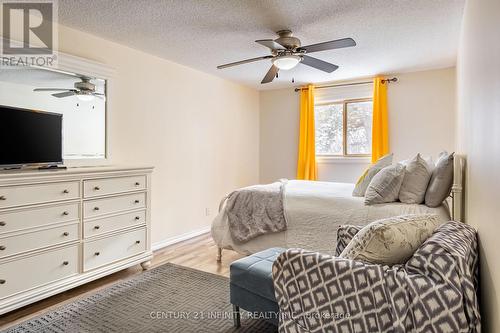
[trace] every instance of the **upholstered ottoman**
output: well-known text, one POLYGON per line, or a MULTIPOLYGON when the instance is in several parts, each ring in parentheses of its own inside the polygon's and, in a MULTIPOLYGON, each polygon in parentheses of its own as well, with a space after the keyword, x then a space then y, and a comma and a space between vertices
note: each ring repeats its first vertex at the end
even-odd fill
POLYGON ((261 318, 265 318, 274 324, 278 326, 278 313, 279 309, 275 298, 272 274, 272 266, 278 255, 286 250, 282 248, 271 248, 233 262, 230 266, 230 300, 233 306, 234 314, 234 326, 240 327, 240 314, 239 309, 241 308, 250 312, 257 312, 261 318))

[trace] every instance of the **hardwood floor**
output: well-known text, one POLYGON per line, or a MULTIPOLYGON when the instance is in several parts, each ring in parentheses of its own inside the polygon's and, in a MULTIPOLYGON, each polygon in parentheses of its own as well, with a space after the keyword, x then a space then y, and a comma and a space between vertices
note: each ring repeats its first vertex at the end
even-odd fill
MULTIPOLYGON (((216 261, 217 248, 209 233, 178 243, 155 252, 152 261, 152 265, 150 269, 166 263, 172 263, 208 272, 224 276, 229 276, 229 263, 244 256, 232 251, 224 250, 221 264, 216 261)), ((1 330, 60 306, 104 288, 112 284, 143 272, 139 264, 130 268, 56 295, 0 316, 0 330, 1 330)))

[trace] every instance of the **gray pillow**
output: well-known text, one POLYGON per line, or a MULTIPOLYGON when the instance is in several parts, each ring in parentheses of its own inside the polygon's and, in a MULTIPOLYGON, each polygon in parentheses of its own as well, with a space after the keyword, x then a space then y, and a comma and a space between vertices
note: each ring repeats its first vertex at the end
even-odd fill
POLYGON ((411 204, 420 204, 424 202, 427 188, 432 175, 432 173, 427 162, 422 158, 420 154, 418 154, 406 164, 406 170, 399 194, 399 200, 404 203, 411 204))
POLYGON ((433 171, 431 179, 425 195, 425 204, 430 207, 439 207, 450 194, 453 182, 453 169, 454 153, 449 154, 446 152, 442 152, 439 157, 435 167, 433 171))
POLYGON ((363 197, 371 181, 376 174, 385 167, 390 166, 392 163, 393 158, 393 154, 388 154, 378 159, 376 163, 370 166, 360 177, 357 182, 353 191, 352 195, 358 197, 363 197))
POLYGON ((398 201, 401 186, 405 173, 405 166, 400 164, 396 164, 391 166, 386 167, 374 176, 365 194, 365 204, 368 205, 392 202, 398 201))

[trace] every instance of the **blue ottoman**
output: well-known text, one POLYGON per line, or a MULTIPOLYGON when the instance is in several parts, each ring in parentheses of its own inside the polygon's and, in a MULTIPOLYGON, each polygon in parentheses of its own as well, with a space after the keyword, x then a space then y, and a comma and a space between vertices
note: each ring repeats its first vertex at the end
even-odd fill
POLYGON ((239 309, 241 308, 250 312, 255 312, 260 313, 261 318, 269 319, 273 324, 278 325, 279 319, 277 315, 279 311, 278 305, 275 298, 272 276, 272 266, 276 258, 286 249, 280 248, 271 248, 233 262, 230 266, 230 299, 234 312, 234 326, 240 327, 240 314, 239 309))

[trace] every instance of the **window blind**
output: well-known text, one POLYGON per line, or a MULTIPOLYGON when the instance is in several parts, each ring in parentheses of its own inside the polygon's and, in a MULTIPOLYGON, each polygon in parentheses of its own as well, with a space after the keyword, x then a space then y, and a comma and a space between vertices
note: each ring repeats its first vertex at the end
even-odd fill
POLYGON ((332 87, 317 89, 315 91, 315 104, 322 104, 345 100, 367 98, 372 98, 373 92, 373 86, 372 82, 367 84, 364 84, 348 86, 332 87))

